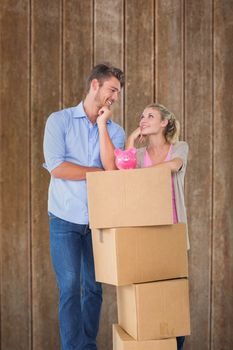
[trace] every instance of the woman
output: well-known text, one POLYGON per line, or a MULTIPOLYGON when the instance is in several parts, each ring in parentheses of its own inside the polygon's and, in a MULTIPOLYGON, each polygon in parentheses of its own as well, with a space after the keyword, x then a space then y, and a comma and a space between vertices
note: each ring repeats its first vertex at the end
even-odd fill
MULTIPOLYGON (((183 141, 179 142, 179 123, 171 112, 167 108, 162 105, 155 103, 147 106, 142 113, 139 126, 128 138, 126 146, 127 149, 135 146, 136 141, 142 142, 147 139, 148 141, 147 146, 137 149, 137 167, 139 168, 155 166, 166 167, 170 169, 172 173, 172 196, 173 218, 173 223, 183 222, 187 222, 186 212, 184 198, 184 179, 186 170, 188 153, 188 144, 183 141)), ((177 337, 177 346, 178 350, 182 350, 185 337, 177 337)), ((187 245, 189 250, 189 244, 188 233, 187 236, 187 245)))

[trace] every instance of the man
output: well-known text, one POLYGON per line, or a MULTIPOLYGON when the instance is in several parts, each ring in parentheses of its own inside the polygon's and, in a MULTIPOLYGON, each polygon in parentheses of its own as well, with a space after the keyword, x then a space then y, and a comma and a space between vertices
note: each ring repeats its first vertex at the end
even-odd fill
POLYGON ((123 148, 125 135, 123 129, 111 120, 111 105, 117 101, 120 91, 124 84, 124 76, 121 70, 108 64, 98 64, 92 71, 87 80, 87 93, 85 99, 77 106, 53 113, 47 120, 44 138, 44 153, 46 166, 51 174, 48 205, 50 228, 50 246, 53 265, 55 272, 59 289, 59 313, 61 341, 63 350, 97 350, 96 337, 99 325, 99 319, 102 300, 102 294, 101 285, 95 281, 91 234, 88 224, 88 217, 86 179, 86 174, 90 172, 116 169, 114 158, 114 148, 123 148))

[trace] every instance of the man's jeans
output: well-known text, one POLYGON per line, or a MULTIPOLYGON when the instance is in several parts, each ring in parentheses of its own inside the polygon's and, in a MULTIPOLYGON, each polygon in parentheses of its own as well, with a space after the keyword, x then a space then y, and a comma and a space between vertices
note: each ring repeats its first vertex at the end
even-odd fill
POLYGON ((50 247, 52 260, 59 290, 59 309, 60 331, 61 341, 63 350, 97 350, 96 339, 99 326, 99 320, 102 301, 102 289, 100 283, 95 282, 94 264, 93 257, 91 233, 88 225, 81 225, 68 222, 57 217, 49 212, 50 234, 50 247))

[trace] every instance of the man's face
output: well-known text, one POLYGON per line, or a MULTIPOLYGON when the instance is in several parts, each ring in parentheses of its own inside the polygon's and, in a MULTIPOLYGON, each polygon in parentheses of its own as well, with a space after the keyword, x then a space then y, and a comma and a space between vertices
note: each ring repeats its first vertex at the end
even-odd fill
POLYGON ((110 108, 113 103, 118 100, 119 93, 121 88, 120 83, 118 79, 114 77, 112 77, 107 80, 103 81, 102 85, 100 85, 98 81, 96 83, 95 98, 94 98, 97 105, 100 108, 104 106, 108 106, 110 108))

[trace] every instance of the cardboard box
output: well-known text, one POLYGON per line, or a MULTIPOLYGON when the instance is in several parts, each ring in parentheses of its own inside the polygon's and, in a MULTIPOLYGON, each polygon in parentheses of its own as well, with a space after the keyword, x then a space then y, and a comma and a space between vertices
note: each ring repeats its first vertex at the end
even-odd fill
POLYGON ((150 283, 136 284, 117 287, 118 321, 121 327, 136 340, 145 340, 169 338, 188 335, 190 334, 190 319, 189 304, 188 279, 176 279, 150 283))
POLYGON ((90 227, 95 228, 125 227, 164 225, 173 223, 171 183, 171 173, 169 169, 155 168, 145 168, 143 169, 121 170, 87 173, 88 202, 90 227))
POLYGON ((92 229, 92 235, 96 280, 100 282, 116 285, 116 286, 142 282, 170 279, 188 276, 188 260, 187 255, 186 224, 181 224, 146 227, 133 227, 105 229, 92 229))
POLYGON ((177 345, 176 338, 157 340, 136 341, 125 332, 120 326, 115 324, 114 326, 113 324, 113 350, 177 350, 177 345))

